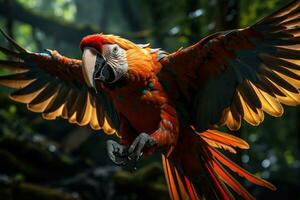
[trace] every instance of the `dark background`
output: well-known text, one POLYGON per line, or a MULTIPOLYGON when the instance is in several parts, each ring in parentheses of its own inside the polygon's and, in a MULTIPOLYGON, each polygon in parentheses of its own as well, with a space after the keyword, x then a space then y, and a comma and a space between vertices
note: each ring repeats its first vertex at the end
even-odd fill
MULTIPOLYGON (((116 167, 108 160, 105 148, 105 141, 107 137, 101 132, 92 131, 89 127, 78 127, 70 124, 60 119, 53 121, 44 121, 39 114, 31 113, 24 106, 11 101, 6 97, 10 90, 0 87, 0 199, 6 200, 32 199, 63 200, 80 199, 84 200, 107 199, 169 199, 160 162, 159 155, 144 159, 137 167, 136 171, 130 166, 124 169, 116 167)), ((147 0, 14 0, 0 0, 0 27, 17 40, 19 44, 32 51, 40 51, 45 48, 56 49, 66 56, 80 58, 79 43, 83 36, 93 33, 111 33, 125 37, 137 43, 151 43, 153 47, 160 47, 170 52, 191 44, 210 33, 217 31, 247 26, 255 23, 258 19, 285 4, 287 0, 147 0)), ((250 143, 252 149, 240 151, 237 155, 231 156, 236 162, 252 172, 274 183, 278 188, 278 192, 272 192, 260 187, 243 182, 246 187, 259 199, 300 199, 300 108, 287 108, 283 117, 277 119, 266 117, 265 122, 259 127, 250 127, 245 124, 241 130, 235 134, 242 137, 250 143)), ((8 45, 1 36, 0 43, 3 47, 8 45)), ((0 54, 0 59, 5 59, 4 55, 0 54)))

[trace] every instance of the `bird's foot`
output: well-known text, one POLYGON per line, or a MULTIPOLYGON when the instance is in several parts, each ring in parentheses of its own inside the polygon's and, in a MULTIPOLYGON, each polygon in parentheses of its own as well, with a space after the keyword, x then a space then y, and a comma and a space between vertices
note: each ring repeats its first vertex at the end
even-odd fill
POLYGON ((157 144, 155 140, 149 135, 145 133, 141 133, 141 134, 137 136, 130 146, 128 150, 128 159, 133 161, 136 162, 140 159, 143 154, 144 147, 145 148, 149 148, 153 147, 157 144))
POLYGON ((135 168, 137 161, 142 157, 144 148, 149 148, 153 147, 157 144, 156 142, 152 137, 145 133, 140 133, 142 134, 138 135, 129 147, 124 145, 122 145, 112 140, 108 140, 107 143, 107 149, 109 157, 113 162, 117 165, 123 166, 128 164, 131 161, 133 163, 134 167, 135 168))
POLYGON ((122 145, 112 140, 108 140, 107 143, 107 149, 109 157, 112 161, 113 162, 117 165, 123 166, 127 164, 129 160, 128 157, 128 147, 124 145, 122 145))

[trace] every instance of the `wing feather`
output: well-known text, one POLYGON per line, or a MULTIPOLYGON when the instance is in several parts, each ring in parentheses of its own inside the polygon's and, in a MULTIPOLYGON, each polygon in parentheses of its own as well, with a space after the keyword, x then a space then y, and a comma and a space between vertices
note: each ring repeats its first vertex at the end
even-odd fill
POLYGON ((200 132, 208 129, 215 128, 221 125, 225 125, 232 130, 236 130, 240 128, 243 119, 250 124, 256 126, 260 124, 264 119, 264 112, 276 117, 283 115, 283 108, 281 104, 295 106, 300 104, 300 96, 299 92, 300 84, 300 4, 300 0, 295 0, 283 8, 264 18, 256 24, 247 28, 218 33, 207 37, 195 44, 185 49, 180 50, 165 57, 161 62, 164 66, 159 75, 163 85, 172 85, 173 91, 176 85, 185 85, 185 87, 176 87, 179 91, 175 97, 179 102, 183 99, 192 99, 182 103, 186 105, 186 109, 192 112, 191 118, 192 123, 196 130, 200 132), (182 97, 182 94, 189 97, 182 97), (193 74, 193 79, 189 78, 193 74), (168 80, 163 78, 168 76, 168 80))
POLYGON ((53 98, 55 94, 56 94, 59 87, 58 82, 50 82, 49 85, 46 86, 44 90, 40 91, 42 92, 38 94, 37 97, 36 97, 29 103, 32 104, 38 104, 45 101, 50 98, 53 98))
POLYGON ((46 109, 45 108, 44 114, 48 114, 56 111, 61 108, 62 109, 65 102, 65 99, 68 95, 69 90, 66 86, 62 85, 61 85, 57 92, 57 93, 54 99, 51 103, 51 105, 50 103, 46 109))
MULTIPOLYGON (((1 84, 7 87, 9 87, 15 89, 19 89, 24 87, 31 83, 34 79, 30 77, 29 78, 30 74, 25 72, 24 73, 20 73, 8 75, 2 76, 1 75, 0 80, 1 84)), ((1 64, 0 66, 1 68, 1 64)))
POLYGON ((0 60, 0 68, 7 69, 12 73, 6 75, 0 76, 0 84, 11 88, 16 89, 10 96, 11 100, 27 104, 27 108, 32 111, 42 113, 43 119, 53 120, 59 117, 66 119, 71 123, 75 123, 81 126, 89 124, 93 129, 98 130, 102 129, 106 133, 111 134, 115 133, 118 126, 118 116, 111 101, 107 95, 102 92, 96 94, 88 89, 84 82, 81 72, 81 61, 61 56, 58 52, 49 50, 42 53, 32 53, 21 47, 13 40, 1 30, 0 31, 4 37, 14 46, 17 51, 12 51, 0 46, 1 52, 16 59, 16 61, 0 60))

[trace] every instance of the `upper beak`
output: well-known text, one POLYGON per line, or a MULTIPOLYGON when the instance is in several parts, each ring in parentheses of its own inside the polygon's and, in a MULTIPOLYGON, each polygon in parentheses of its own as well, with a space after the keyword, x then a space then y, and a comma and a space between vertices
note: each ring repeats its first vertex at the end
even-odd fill
POLYGON ((107 63, 101 54, 97 53, 96 49, 90 48, 85 48, 83 52, 82 61, 83 61, 83 65, 82 69, 83 71, 83 76, 88 86, 95 89, 97 91, 96 89, 95 80, 99 80, 106 83, 112 83, 115 81, 116 77, 116 73, 112 67, 108 64, 107 63))
POLYGON ((94 49, 90 48, 85 48, 83 52, 82 59, 83 65, 82 69, 84 78, 88 86, 92 88, 95 88, 95 82, 94 77, 95 69, 95 65, 97 57, 97 53, 94 49))

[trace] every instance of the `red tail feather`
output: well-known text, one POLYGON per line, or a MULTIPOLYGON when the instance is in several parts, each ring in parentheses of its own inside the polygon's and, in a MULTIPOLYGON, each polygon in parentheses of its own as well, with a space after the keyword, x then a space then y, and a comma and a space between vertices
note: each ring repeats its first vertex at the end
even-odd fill
POLYGON ((255 176, 252 174, 248 172, 230 160, 225 156, 216 150, 211 147, 208 147, 209 150, 215 158, 230 169, 246 179, 250 182, 254 183, 254 184, 266 187, 272 190, 276 190, 276 188, 274 185, 267 181, 255 176))
POLYGON ((217 161, 212 161, 212 166, 216 172, 226 184, 230 186, 233 190, 245 199, 248 200, 253 200, 254 198, 241 184, 226 171, 217 161))
POLYGON ((248 148, 248 144, 239 138, 217 131, 210 130, 200 134, 193 134, 181 139, 180 145, 176 146, 172 154, 167 157, 163 155, 162 157, 165 174, 167 180, 171 198, 173 200, 183 200, 185 199, 198 200, 202 198, 210 200, 220 199, 225 200, 231 200, 235 198, 227 187, 228 185, 232 190, 244 199, 251 200, 255 198, 223 167, 223 165, 227 167, 232 171, 238 174, 254 184, 266 187, 272 190, 276 189, 274 185, 262 179, 257 177, 243 169, 237 165, 215 149, 215 142, 231 147, 248 148))

